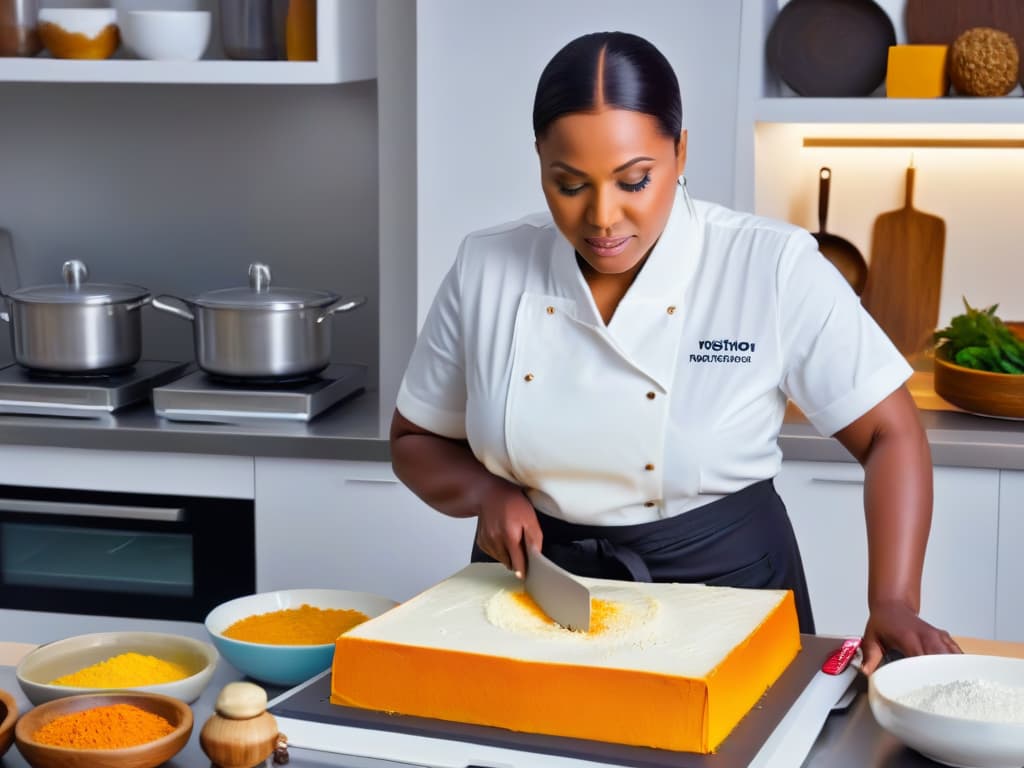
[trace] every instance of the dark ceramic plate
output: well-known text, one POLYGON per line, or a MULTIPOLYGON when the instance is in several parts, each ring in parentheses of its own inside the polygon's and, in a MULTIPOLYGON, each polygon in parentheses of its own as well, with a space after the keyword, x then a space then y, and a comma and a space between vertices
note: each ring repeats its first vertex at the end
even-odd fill
POLYGON ((766 47, 767 60, 773 71, 799 95, 814 97, 862 97, 873 93, 885 80, 889 47, 896 44, 895 30, 887 13, 872 0, 791 0, 778 14, 769 34, 766 47))

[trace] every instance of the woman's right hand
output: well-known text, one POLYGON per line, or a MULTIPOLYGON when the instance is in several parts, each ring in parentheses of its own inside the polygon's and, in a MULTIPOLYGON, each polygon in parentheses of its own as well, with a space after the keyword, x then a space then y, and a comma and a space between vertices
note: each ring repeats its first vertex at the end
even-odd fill
POLYGON ((494 481, 482 497, 477 526, 476 542, 480 549, 514 572, 518 578, 523 578, 526 571, 526 547, 541 549, 543 537, 535 510, 523 491, 520 487, 500 478, 494 481))

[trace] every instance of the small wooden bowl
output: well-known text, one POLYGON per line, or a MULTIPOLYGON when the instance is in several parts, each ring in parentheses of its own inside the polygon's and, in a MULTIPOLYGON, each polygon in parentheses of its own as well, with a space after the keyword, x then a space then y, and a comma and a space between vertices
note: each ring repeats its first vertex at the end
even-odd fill
POLYGON ((13 697, 4 690, 0 690, 0 757, 1 759, 14 741, 14 732, 15 726, 18 716, 18 711, 13 697))
POLYGON ((1024 419, 1024 374, 1007 374, 976 370, 952 363, 941 349, 936 351, 934 362, 934 390, 939 396, 965 410, 979 415, 1011 419, 1024 419))
POLYGON ((22 755, 32 768, 153 768, 165 762, 182 750, 188 741, 193 727, 193 715, 189 706, 178 699, 158 694, 138 693, 98 693, 57 699, 35 707, 21 717, 15 729, 15 741, 22 755), (175 728, 171 733, 161 738, 140 745, 118 749, 80 749, 59 747, 37 743, 32 737, 39 728, 58 717, 96 707, 116 704, 130 704, 165 718, 175 728))

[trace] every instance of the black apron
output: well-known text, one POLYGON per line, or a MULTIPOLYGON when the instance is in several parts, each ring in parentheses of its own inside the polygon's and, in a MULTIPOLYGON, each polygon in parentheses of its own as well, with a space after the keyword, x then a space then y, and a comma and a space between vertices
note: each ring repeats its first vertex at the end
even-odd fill
MULTIPOLYGON (((793 590, 801 633, 814 634, 814 624, 801 557, 786 509, 769 478, 718 500, 667 519, 634 525, 606 526, 573 524, 536 512, 543 534, 543 554, 578 576, 645 582, 677 582, 748 588, 788 589, 793 590)), ((472 562, 495 562, 474 543, 472 562)))

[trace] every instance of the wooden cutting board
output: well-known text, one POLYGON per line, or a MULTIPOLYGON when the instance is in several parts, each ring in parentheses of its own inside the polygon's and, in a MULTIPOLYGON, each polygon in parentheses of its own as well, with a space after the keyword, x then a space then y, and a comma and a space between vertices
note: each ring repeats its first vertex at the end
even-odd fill
POLYGON ((908 44, 951 44, 959 34, 971 27, 984 26, 1004 30, 1013 36, 1020 51, 1024 54, 1024 4, 1019 0, 907 0, 905 15, 908 44))
POLYGON ((992 640, 969 637, 954 637, 956 641, 965 653, 1011 657, 1016 658, 1024 658, 1024 643, 992 640))
POLYGON ((946 226, 943 219, 913 208, 914 168, 909 167, 906 176, 906 194, 904 208, 878 215, 874 225, 868 276, 861 302, 904 355, 916 354, 932 344, 931 335, 937 327, 942 276, 946 226))

